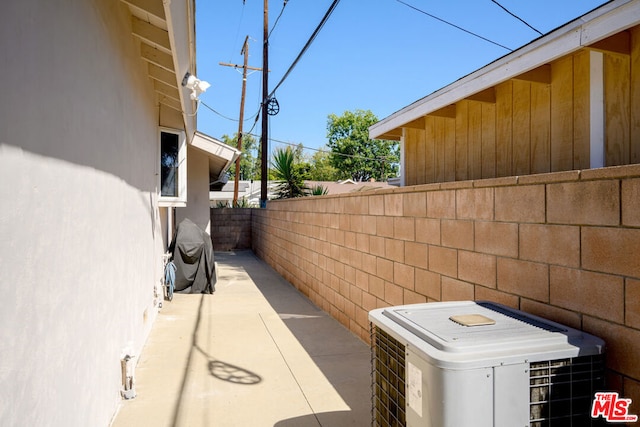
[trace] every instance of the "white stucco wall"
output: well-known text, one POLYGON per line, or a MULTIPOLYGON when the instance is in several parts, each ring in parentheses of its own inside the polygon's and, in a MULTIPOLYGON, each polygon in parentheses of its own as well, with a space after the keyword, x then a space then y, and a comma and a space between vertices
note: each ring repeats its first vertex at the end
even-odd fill
POLYGON ((3 83, 0 98, 0 290, 0 426, 106 426, 120 403, 120 355, 127 345, 139 353, 156 314, 154 287, 159 283, 161 270, 162 236, 156 197, 156 173, 158 114, 151 85, 130 32, 130 19, 122 2, 109 0, 70 0, 63 2, 24 0, 4 3, 0 15, 0 75, 3 83))
POLYGON ((210 212, 209 189, 209 161, 207 155, 198 149, 188 145, 187 158, 188 167, 187 178, 188 185, 187 194, 187 206, 182 208, 176 208, 176 225, 180 223, 184 218, 188 218, 205 231, 210 234, 210 212))

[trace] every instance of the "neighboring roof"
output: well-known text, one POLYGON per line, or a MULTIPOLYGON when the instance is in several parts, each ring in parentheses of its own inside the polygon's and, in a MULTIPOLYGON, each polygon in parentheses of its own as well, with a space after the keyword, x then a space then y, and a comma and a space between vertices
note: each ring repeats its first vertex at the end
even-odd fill
MULTIPOLYGON (((344 181, 305 181, 305 185, 312 187, 320 185, 328 189, 328 195, 332 195, 356 192, 377 190, 382 189, 395 188, 387 182, 355 182, 352 180, 346 180, 344 181)), ((210 191, 210 199, 217 199, 231 196, 234 190, 234 181, 231 180, 225 183, 219 190, 210 191)), ((259 195, 260 185, 260 181, 239 181, 239 191, 240 197, 247 196, 248 191, 256 190, 259 195)), ((269 189, 278 184, 276 181, 269 181, 269 189)), ((250 193, 249 196, 254 197, 250 193)))
POLYGON ((313 187, 321 185, 327 189, 329 195, 366 191, 381 189, 392 188, 387 182, 356 182, 350 179, 349 180, 333 182, 334 181, 305 181, 305 184, 309 187, 313 187))
POLYGON ((530 73, 529 78, 536 78, 531 75, 548 73, 546 65, 555 60, 587 46, 597 48, 598 43, 615 34, 640 23, 640 2, 633 0, 614 0, 539 38, 511 53, 435 92, 415 102, 373 125, 369 129, 370 138, 399 140, 402 135, 402 127, 420 126, 419 121, 428 114, 439 112, 447 115, 447 109, 457 102, 483 92, 507 80, 530 73))
MULTIPOLYGON (((235 184, 235 181, 228 181, 223 185, 221 189, 216 191, 222 192, 226 192, 233 193, 235 184)), ((239 181, 238 186, 239 192, 245 192, 250 187, 250 183, 245 181, 239 181)))

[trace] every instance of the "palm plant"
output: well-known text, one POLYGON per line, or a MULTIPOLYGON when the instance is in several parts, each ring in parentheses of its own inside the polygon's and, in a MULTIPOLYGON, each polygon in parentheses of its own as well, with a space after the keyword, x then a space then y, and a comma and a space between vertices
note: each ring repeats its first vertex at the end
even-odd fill
POLYGON ((277 199, 302 197, 309 195, 309 189, 305 186, 303 177, 295 163, 295 154, 291 147, 286 147, 285 149, 277 148, 274 153, 272 162, 273 172, 278 183, 275 189, 275 195, 277 199))
POLYGON ((328 188, 322 185, 319 184, 312 187, 311 187, 310 191, 311 195, 315 196, 326 195, 329 193, 328 188))

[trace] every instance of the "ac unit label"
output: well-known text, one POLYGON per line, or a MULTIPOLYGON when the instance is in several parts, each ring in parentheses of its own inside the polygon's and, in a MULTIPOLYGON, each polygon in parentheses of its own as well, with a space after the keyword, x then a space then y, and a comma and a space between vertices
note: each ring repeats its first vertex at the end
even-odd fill
POLYGON ((408 388, 407 392, 408 396, 408 406, 414 410, 422 418, 422 372, 420 369, 410 362, 408 362, 408 388))

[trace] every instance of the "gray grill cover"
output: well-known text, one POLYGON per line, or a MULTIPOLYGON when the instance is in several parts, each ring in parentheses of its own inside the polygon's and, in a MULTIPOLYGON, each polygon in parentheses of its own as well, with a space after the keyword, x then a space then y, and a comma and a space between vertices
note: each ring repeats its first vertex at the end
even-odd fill
POLYGON ((214 293, 216 280, 213 249, 210 236, 189 219, 184 219, 178 226, 174 237, 169 248, 176 266, 175 291, 183 293, 214 293))

